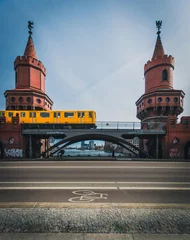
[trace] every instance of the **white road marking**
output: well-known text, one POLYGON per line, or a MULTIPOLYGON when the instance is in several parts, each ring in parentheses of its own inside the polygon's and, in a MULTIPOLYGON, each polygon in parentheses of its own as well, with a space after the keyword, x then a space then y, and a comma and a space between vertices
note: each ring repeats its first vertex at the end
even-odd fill
POLYGON ((92 186, 84 187, 85 186, 77 187, 79 186, 67 187, 32 187, 27 186, 25 187, 14 187, 10 186, 12 187, 0 187, 0 190, 35 190, 54 190, 59 190, 76 189, 95 189, 102 190, 100 189, 115 190, 119 190, 117 189, 124 190, 190 190, 190 188, 188 187, 169 187, 97 187, 90 187, 92 186))
POLYGON ((179 167, 175 166, 167 167, 155 166, 157 167, 149 166, 0 166, 0 169, 125 169, 123 168, 128 169, 128 168, 131 169, 190 169, 190 167, 179 167))
POLYGON ((117 189, 117 187, 95 187, 87 186, 89 187, 80 186, 82 187, 77 186, 67 187, 47 187, 49 186, 45 187, 46 186, 42 187, 32 187, 28 186, 24 187, 14 187, 10 186, 12 187, 0 187, 0 190, 22 190, 33 189, 35 190, 42 189, 40 190, 45 189, 43 190, 50 189, 55 189, 53 190, 60 189, 100 189, 98 190, 103 189, 117 189))
POLYGON ((177 184, 175 185, 180 184, 190 184, 190 182, 154 182, 150 181, 152 182, 116 182, 119 184, 142 184, 140 185, 145 184, 177 184))
POLYGON ((151 182, 153 181, 149 182, 142 182, 144 181, 138 182, 116 182, 118 181, 114 182, 101 182, 103 181, 95 182, 72 182, 62 181, 58 182, 50 181, 45 182, 47 181, 36 182, 30 181, 24 182, 20 181, 10 182, 9 181, 7 182, 1 181, 0 184, 102 184, 100 185, 105 184, 138 184, 142 185, 143 184, 177 184, 175 185, 180 184, 190 184, 190 182, 151 182))
POLYGON ((90 190, 88 191, 84 190, 86 191, 81 190, 83 191, 73 191, 72 193, 77 195, 81 195, 79 196, 68 199, 68 201, 77 203, 78 202, 92 202, 97 199, 107 199, 108 194, 102 193, 96 193, 90 190))
POLYGON ((56 182, 53 181, 49 182, 51 181, 43 182, 45 181, 37 182, 30 181, 26 182, 16 182, 18 181, 12 182, 6 182, 2 181, 1 183, 0 181, 0 184, 76 184, 74 183, 79 184, 89 184, 87 183, 94 184, 114 184, 117 182, 66 182, 68 181, 64 182, 66 181, 56 182))
POLYGON ((124 190, 190 190, 190 188, 186 188, 180 187, 181 188, 173 187, 119 187, 119 189, 124 190))

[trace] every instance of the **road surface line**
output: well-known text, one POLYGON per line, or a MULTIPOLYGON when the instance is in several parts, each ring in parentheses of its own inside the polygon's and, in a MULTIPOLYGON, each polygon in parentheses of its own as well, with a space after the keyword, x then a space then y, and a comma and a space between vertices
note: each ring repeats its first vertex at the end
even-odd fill
POLYGON ((82 184, 90 184, 88 183, 93 184, 115 184, 115 182, 100 182, 102 181, 98 182, 66 182, 68 181, 56 182, 53 181, 49 182, 51 181, 43 182, 44 181, 38 182, 29 181, 27 182, 5 182, 1 181, 0 184, 23 184, 21 183, 26 184, 32 184, 30 183, 35 184, 76 184, 74 183, 79 184, 77 183, 82 184))
POLYGON ((0 166, 0 169, 93 169, 91 168, 96 169, 190 169, 190 167, 176 167, 178 166, 165 167, 155 166, 157 167, 147 166, 0 166))
POLYGON ((188 190, 189 192, 190 188, 188 187, 179 187, 181 188, 173 187, 119 187, 120 190, 188 190))
POLYGON ((103 187, 95 186, 97 187, 85 186, 74 186, 66 187, 68 186, 60 187, 55 187, 57 186, 51 187, 48 186, 34 187, 27 186, 23 187, 19 186, 15 187, 11 186, 12 187, 8 186, 10 187, 0 187, 0 190, 31 190, 29 189, 36 190, 57 190, 82 189, 99 189, 99 190, 103 189, 114 190, 112 189, 119 190, 117 189, 122 190, 185 190, 189 191, 190 189, 190 187, 154 187, 122 187, 118 186, 114 187, 103 187))
POLYGON ((190 184, 190 182, 154 182, 150 181, 152 182, 116 182, 119 184, 177 184, 175 185, 180 184, 190 184))
POLYGON ((47 187, 49 186, 45 187, 31 187, 27 186, 29 187, 0 187, 0 190, 25 190, 29 189, 27 190, 31 189, 38 190, 38 189, 43 190, 47 190, 51 189, 56 190, 61 189, 59 190, 74 189, 101 189, 99 190, 104 189, 117 189, 117 187, 93 187, 87 186, 89 187, 84 186, 86 187, 83 186, 79 187, 80 186, 64 187, 47 187))

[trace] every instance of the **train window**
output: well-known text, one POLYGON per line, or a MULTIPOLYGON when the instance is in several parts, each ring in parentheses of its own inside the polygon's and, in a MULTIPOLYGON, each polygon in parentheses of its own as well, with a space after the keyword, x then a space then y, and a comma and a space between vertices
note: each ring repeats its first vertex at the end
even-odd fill
POLYGON ((8 112, 8 117, 12 117, 13 116, 13 112, 8 112))
POLYGON ((51 115, 47 112, 40 112, 40 116, 44 118, 47 118, 51 115))
POLYGON ((78 116, 79 118, 83 118, 84 116, 84 112, 78 112, 78 116))
POLYGON ((89 118, 92 118, 93 116, 92 112, 89 112, 89 118))
POLYGON ((64 115, 64 117, 74 117, 74 112, 65 112, 64 115))
POLYGON ((60 112, 54 112, 54 118, 60 118, 60 112))
POLYGON ((5 115, 5 113, 4 112, 0 112, 0 117, 4 117, 5 115))
POLYGON ((26 116, 25 112, 21 112, 20 115, 20 117, 25 117, 26 116))
POLYGON ((36 112, 30 112, 30 118, 36 118, 36 112))

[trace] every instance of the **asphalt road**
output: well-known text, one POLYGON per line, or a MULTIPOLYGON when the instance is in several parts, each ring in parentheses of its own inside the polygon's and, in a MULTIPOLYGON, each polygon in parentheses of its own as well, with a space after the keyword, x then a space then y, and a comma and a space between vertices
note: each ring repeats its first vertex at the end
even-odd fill
POLYGON ((71 162, 67 161, 63 162, 43 162, 0 162, 0 202, 56 202, 79 203, 165 203, 169 204, 174 203, 179 204, 190 203, 190 163, 169 162, 171 163, 157 162, 89 162, 83 161, 71 162))

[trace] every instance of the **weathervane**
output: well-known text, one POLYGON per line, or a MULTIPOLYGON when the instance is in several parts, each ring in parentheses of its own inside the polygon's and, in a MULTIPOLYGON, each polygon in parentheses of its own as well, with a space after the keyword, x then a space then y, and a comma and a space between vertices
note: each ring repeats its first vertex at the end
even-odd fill
POLYGON ((28 21, 28 27, 29 31, 28 31, 29 33, 29 37, 31 37, 32 33, 32 29, 34 24, 32 21, 28 21))
POLYGON ((158 33, 157 31, 158 37, 161 32, 160 29, 161 29, 162 21, 156 21, 156 26, 158 29, 158 33))

